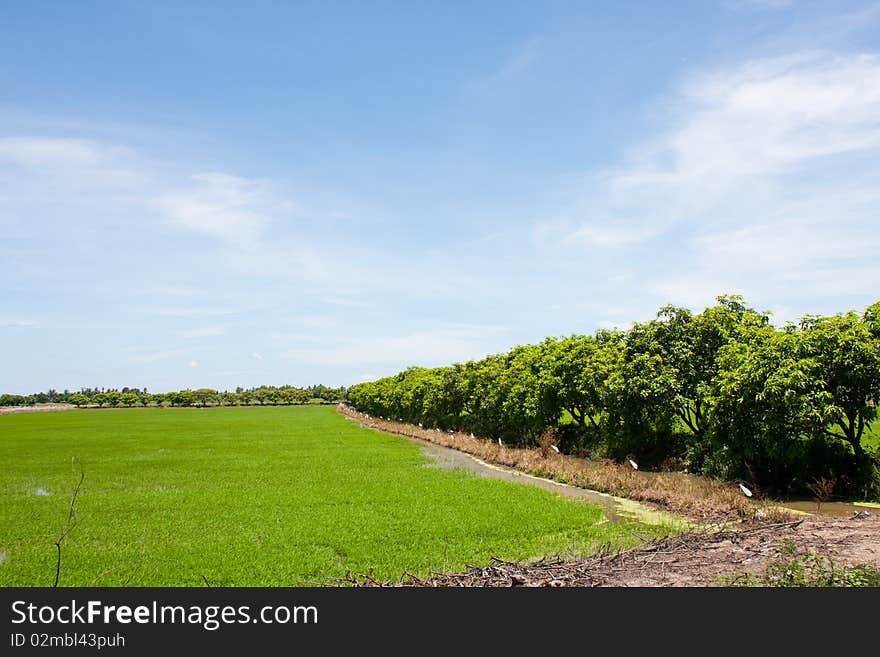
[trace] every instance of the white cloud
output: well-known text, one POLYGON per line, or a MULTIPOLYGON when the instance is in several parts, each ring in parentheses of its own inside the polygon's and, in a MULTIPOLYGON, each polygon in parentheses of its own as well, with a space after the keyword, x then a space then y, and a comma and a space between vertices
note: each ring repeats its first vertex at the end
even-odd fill
POLYGON ((657 235, 657 229, 650 226, 630 226, 589 223, 582 225, 564 237, 564 242, 570 244, 580 244, 591 247, 606 248, 614 248, 645 241, 657 235))
POLYGON ((221 173, 214 172, 191 176, 190 188, 160 196, 158 202, 172 223, 213 237, 231 246, 247 251, 251 251, 261 246, 265 230, 269 224, 272 213, 280 209, 289 209, 289 204, 273 197, 266 183, 221 173))
POLYGON ((189 368, 198 368, 200 364, 197 360, 190 360, 188 364, 189 368))
POLYGON ((192 287, 169 285, 155 287, 149 290, 149 293, 158 297, 189 298, 205 295, 203 290, 192 287))
POLYGON ((252 354, 252 358, 256 360, 261 361, 264 359, 263 355, 258 352, 253 352, 252 354))
POLYGON ((831 260, 840 263, 867 258, 877 252, 880 242, 877 236, 867 233, 862 240, 854 240, 853 236, 857 233, 857 227, 837 224, 832 221, 785 219, 776 223, 754 224, 712 233, 696 237, 693 242, 700 260, 704 266, 727 271, 749 272, 759 274, 766 271, 797 272, 807 268, 819 267, 831 260))
POLYGON ((36 322, 30 320, 20 319, 0 318, 0 328, 35 328, 38 326, 36 322))
POLYGON ((733 8, 738 9, 768 10, 772 11, 784 9, 794 6, 794 0, 728 0, 727 5, 733 8))
POLYGON ((329 337, 317 336, 308 339, 309 345, 288 350, 286 356, 298 362, 324 366, 341 366, 358 367, 383 365, 389 371, 410 365, 440 365, 484 356, 490 350, 487 346, 489 342, 505 329, 490 326, 459 324, 450 324, 434 328, 423 329, 400 335, 358 336, 329 337))
POLYGON ((221 326, 214 326, 212 327, 207 327, 188 330, 183 332, 182 334, 184 338, 190 338, 211 337, 225 335, 225 328, 221 326))
POLYGON ((722 272, 714 272, 700 276, 696 276, 683 272, 668 277, 654 284, 653 288, 663 300, 659 303, 672 303, 696 309, 700 309, 713 305, 718 294, 738 294, 743 296, 748 300, 752 300, 754 288, 745 289, 736 282, 739 277, 735 274, 726 275, 722 272))
POLYGON ((33 210, 32 204, 24 209, 14 203, 56 203, 68 206, 74 202, 92 201, 96 196, 116 196, 114 201, 139 197, 151 183, 150 177, 131 149, 88 139, 45 136, 17 136, 0 138, 0 211, 8 208, 14 214, 30 215, 33 210))
POLYGON ((184 353, 180 350, 163 350, 136 354, 130 358, 133 362, 144 363, 150 363, 157 362, 178 356, 184 353))
POLYGON ((292 319, 292 322, 298 326, 315 329, 334 329, 343 325, 343 321, 339 318, 323 315, 302 315, 292 319))
POLYGON ((326 297, 321 300, 326 304, 345 308, 362 309, 373 307, 373 303, 367 301, 363 299, 340 297, 326 297))
POLYGON ((539 36, 533 36, 525 41, 492 71, 481 77, 472 79, 465 85, 464 93, 482 97, 497 93, 507 85, 514 83, 529 72, 539 60, 543 38, 539 36))
POLYGON ((20 167, 39 170, 74 167, 93 167, 111 160, 111 150, 90 140, 38 137, 8 137, 0 139, 0 160, 20 167))
POLYGON ((605 181, 615 196, 614 201, 662 200, 661 213, 675 219, 712 206, 742 191, 742 186, 787 173, 820 158, 876 149, 880 144, 880 57, 872 54, 842 56, 819 53, 800 53, 792 55, 750 62, 738 68, 696 77, 686 84, 678 101, 681 113, 677 127, 654 142, 639 147, 629 165, 607 172, 605 181))
POLYGON ((653 251, 651 258, 637 256, 645 286, 665 302, 711 303, 717 294, 743 291, 748 298, 791 298, 792 291, 864 289, 860 281, 874 280, 874 257, 880 247, 876 218, 880 212, 880 56, 873 53, 849 54, 810 51, 750 61, 739 66, 689 77, 670 104, 669 129, 635 147, 625 164, 603 172, 593 180, 589 202, 578 205, 582 223, 562 231, 562 246, 625 249, 642 243, 653 251))
POLYGON ((147 307, 137 308, 138 312, 164 317, 183 318, 207 318, 228 316, 240 314, 242 310, 233 308, 211 307, 193 307, 189 306, 183 307, 167 306, 169 307, 147 307))
POLYGON ((493 82, 501 82, 510 80, 518 77, 530 70, 539 58, 540 50, 543 40, 541 36, 536 36, 527 40, 489 79, 493 82))

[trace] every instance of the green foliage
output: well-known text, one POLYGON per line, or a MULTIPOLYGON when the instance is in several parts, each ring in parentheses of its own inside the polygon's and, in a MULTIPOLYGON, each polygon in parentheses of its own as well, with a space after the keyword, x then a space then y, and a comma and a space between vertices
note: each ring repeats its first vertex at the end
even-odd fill
POLYGON ((305 404, 315 400, 321 403, 330 403, 344 400, 346 391, 344 387, 334 388, 322 385, 303 388, 288 386, 262 386, 248 390, 239 388, 234 392, 227 391, 221 392, 205 388, 194 390, 173 391, 168 393, 148 393, 146 389, 130 388, 112 389, 83 388, 78 392, 48 390, 48 392, 25 396, 6 394, 0 395, 0 406, 22 406, 46 403, 67 403, 79 406, 93 405, 103 407, 162 406, 166 404, 172 406, 259 405, 284 405, 305 404))
POLYGON ((29 399, 22 395, 6 394, 2 394, 0 397, 0 406, 19 406, 32 405, 35 403, 33 399, 29 399))
POLYGON ((325 406, 161 410, 145 409, 0 415, 0 546, 7 558, 0 565, 0 586, 47 586, 55 576, 55 540, 64 523, 79 469, 71 470, 71 455, 81 462, 86 476, 76 504, 77 527, 65 538, 60 581, 62 586, 203 586, 203 577, 217 586, 295 586, 330 583, 327 578, 372 571, 377 578, 401 578, 405 569, 423 577, 433 570, 462 571, 469 564, 487 563, 492 556, 520 561, 562 551, 590 553, 603 544, 615 549, 635 545, 639 536, 657 537, 670 531, 663 526, 606 523, 601 509, 529 485, 479 478, 468 473, 428 467, 418 448, 401 438, 364 429, 325 406))
POLYGON ((623 333, 616 331, 600 331, 594 336, 573 336, 559 340, 550 338, 544 344, 546 356, 545 377, 551 377, 546 383, 549 395, 555 398, 556 404, 569 413, 574 420, 585 430, 589 424, 594 430, 599 428, 610 405, 612 377, 620 366, 623 355, 623 333))
POLYGON ((77 406, 83 406, 89 403, 89 399, 84 394, 77 393, 70 395, 68 402, 77 406))
POLYGON ((868 308, 862 316, 852 312, 829 317, 806 317, 798 324, 774 329, 767 314, 750 309, 740 296, 719 296, 717 304, 696 314, 687 309, 666 305, 651 322, 635 324, 629 331, 597 331, 594 336, 575 335, 518 347, 507 353, 436 369, 411 368, 395 376, 353 386, 348 392, 349 402, 366 413, 435 427, 458 429, 520 445, 533 445, 546 428, 557 427, 568 451, 620 459, 632 456, 647 467, 678 461, 694 472, 747 481, 767 492, 805 493, 808 483, 822 477, 842 481, 841 492, 867 497, 880 495, 874 424, 880 391, 880 302, 868 308))
POLYGON ((811 318, 805 322, 804 338, 806 357, 813 366, 811 371, 818 393, 808 411, 807 421, 812 421, 815 430, 823 431, 850 444, 857 456, 864 458, 865 450, 861 442, 866 426, 870 427, 876 416, 875 400, 880 400, 880 341, 876 336, 870 308, 864 320, 853 312, 824 318, 811 318))

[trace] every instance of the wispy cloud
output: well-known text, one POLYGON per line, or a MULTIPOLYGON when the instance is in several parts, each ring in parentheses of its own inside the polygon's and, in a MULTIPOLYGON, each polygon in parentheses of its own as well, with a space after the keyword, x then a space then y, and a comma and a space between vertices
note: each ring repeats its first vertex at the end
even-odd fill
POLYGON ((341 319, 335 317, 324 315, 304 315, 293 318, 292 323, 298 326, 315 329, 332 329, 340 327, 343 323, 341 319))
POLYGON ((325 297, 321 300, 326 304, 346 308, 361 309, 373 307, 373 303, 364 299, 344 297, 332 296, 330 297, 325 297))
POLYGON ((754 61, 737 68, 698 77, 685 86, 683 96, 685 119, 680 127, 642 150, 633 165, 612 174, 609 181, 623 192, 641 192, 654 186, 683 187, 688 194, 703 188, 701 197, 728 191, 743 180, 782 173, 801 163, 817 158, 868 150, 880 147, 880 57, 874 54, 840 55, 810 52, 754 61))
POLYGON ((225 328, 221 326, 213 326, 211 327, 196 328, 184 331, 181 335, 185 338, 193 338, 210 337, 221 336, 225 334, 225 328))
POLYGON ((497 82, 510 80, 526 72, 538 61, 543 38, 540 36, 535 36, 530 38, 515 52, 506 60, 490 78, 490 80, 497 82))
POLYGON ((4 209, 21 212, 22 208, 14 204, 25 202, 46 203, 50 202, 71 204, 90 200, 97 196, 116 196, 115 201, 140 196, 151 184, 150 175, 131 149, 91 139, 33 135, 25 136, 0 137, 0 214, 4 209))
POLYGON ((0 137, 0 160, 25 168, 39 170, 75 167, 79 168, 92 167, 109 162, 119 149, 110 149, 91 140, 83 139, 36 137, 0 137))
POLYGON ((188 229, 216 238, 231 246, 245 250, 254 250, 262 244, 264 232, 270 221, 270 214, 280 202, 272 197, 265 183, 223 173, 214 172, 191 176, 191 185, 183 190, 164 194, 158 200, 160 207, 165 211, 171 222, 188 229))
POLYGON ((137 363, 153 363, 173 358, 178 357, 184 353, 182 350, 176 349, 171 350, 164 350, 141 353, 137 353, 131 356, 130 360, 137 363))
POLYGON ((463 87, 466 95, 481 97, 495 92, 511 84, 515 84, 532 70, 540 60, 543 37, 536 35, 519 44, 517 48, 510 53, 491 70, 480 77, 471 80, 463 87))
POLYGON ((22 319, 14 319, 0 318, 0 328, 35 328, 39 325, 34 321, 22 319))
POLYGON ((764 10, 775 11, 789 8, 795 6, 795 0, 727 0, 726 5, 734 9, 757 10, 764 10))
POLYGON ((854 266, 872 270, 872 256, 880 247, 880 236, 871 229, 880 208, 880 56, 873 53, 851 54, 809 51, 750 61, 736 67, 690 76, 670 103, 670 129, 635 147, 625 164, 602 172, 595 180, 589 206, 581 209, 583 220, 563 234, 562 245, 619 248, 646 242, 659 254, 674 249, 680 256, 673 261, 656 258, 665 265, 661 272, 649 272, 655 292, 688 304, 710 302, 717 293, 741 290, 757 296, 785 293, 784 286, 822 269, 825 283, 836 278, 835 288, 844 289, 854 266))
POLYGON ((243 310, 236 308, 185 306, 162 306, 158 307, 140 307, 135 310, 141 313, 163 317, 182 318, 207 318, 229 316, 240 314, 243 310))
POLYGON ((493 326, 458 324, 449 324, 396 335, 330 337, 316 336, 306 339, 307 345, 291 349, 286 353, 287 357, 297 362, 325 366, 345 366, 355 367, 383 365, 388 371, 411 364, 428 365, 438 365, 480 357, 487 353, 487 345, 507 329, 493 326))
POLYGON ((194 287, 168 285, 151 288, 148 292, 153 295, 160 298, 165 298, 169 297, 176 298, 191 298, 203 295, 204 291, 194 287))
POLYGON ((607 248, 614 248, 645 241, 655 236, 658 232, 656 228, 649 226, 634 226, 585 223, 564 237, 564 241, 568 244, 578 244, 592 247, 607 248))

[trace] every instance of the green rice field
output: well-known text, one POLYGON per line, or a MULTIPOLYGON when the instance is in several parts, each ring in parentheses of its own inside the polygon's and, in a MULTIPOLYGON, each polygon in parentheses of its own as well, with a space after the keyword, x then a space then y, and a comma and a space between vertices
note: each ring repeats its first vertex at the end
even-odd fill
POLYGON ((0 416, 0 586, 51 586, 56 575, 56 542, 67 521, 72 493, 83 469, 85 476, 75 507, 76 524, 62 542, 60 586, 278 586, 333 585, 349 571, 400 580, 405 571, 422 576, 432 571, 460 571, 470 564, 484 564, 492 558, 525 559, 562 552, 588 553, 600 546, 625 547, 668 532, 668 527, 605 523, 601 509, 527 485, 479 478, 463 471, 430 467, 418 448, 401 438, 361 428, 329 407, 85 410, 0 416))

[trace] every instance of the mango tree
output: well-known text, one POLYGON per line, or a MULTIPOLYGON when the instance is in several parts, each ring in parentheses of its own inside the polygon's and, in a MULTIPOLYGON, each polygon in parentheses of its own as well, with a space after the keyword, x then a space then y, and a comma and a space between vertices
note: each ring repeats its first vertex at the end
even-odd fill
POLYGON ((867 461, 867 455, 863 443, 865 432, 876 418, 876 400, 880 399, 880 340, 874 335, 870 309, 863 318, 853 312, 827 317, 808 317, 803 320, 803 333, 807 356, 812 366, 812 375, 822 394, 816 395, 810 413, 820 430, 828 436, 846 442, 860 461, 867 461))

